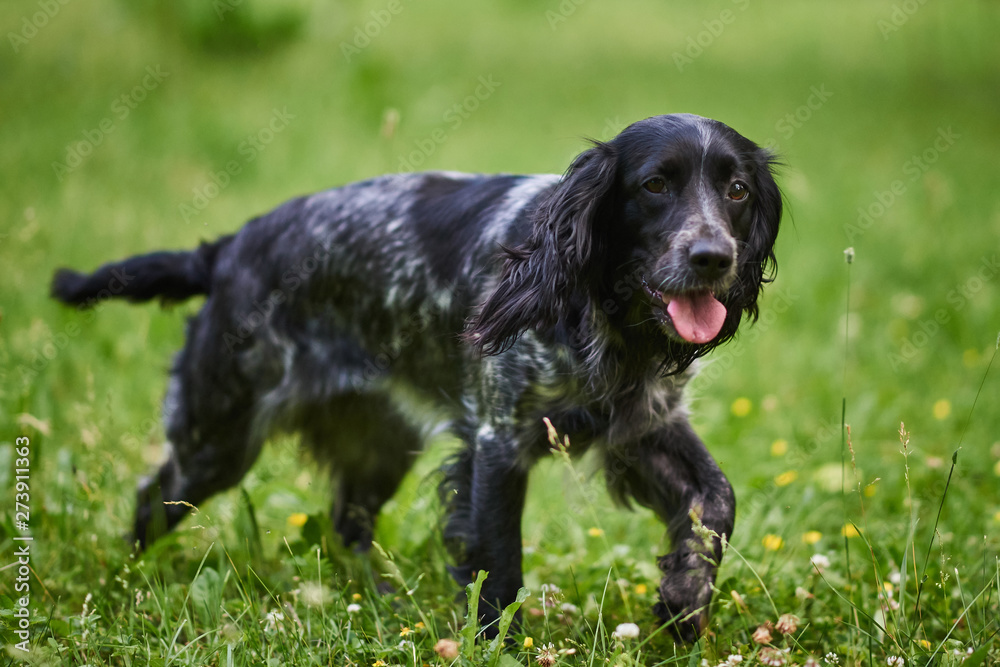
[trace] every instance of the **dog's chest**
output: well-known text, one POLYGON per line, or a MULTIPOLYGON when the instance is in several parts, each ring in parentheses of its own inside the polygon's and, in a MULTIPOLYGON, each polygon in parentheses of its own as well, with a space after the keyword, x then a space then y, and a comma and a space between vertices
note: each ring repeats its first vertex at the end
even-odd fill
POLYGON ((617 445, 636 439, 675 420, 687 418, 682 392, 694 370, 677 377, 663 377, 651 366, 648 375, 625 390, 604 391, 594 385, 578 363, 567 353, 531 356, 531 380, 517 402, 514 419, 522 435, 519 439, 531 448, 531 453, 539 455, 546 453, 551 446, 544 420, 548 419, 562 438, 569 436, 571 454, 583 453, 595 443, 617 445))

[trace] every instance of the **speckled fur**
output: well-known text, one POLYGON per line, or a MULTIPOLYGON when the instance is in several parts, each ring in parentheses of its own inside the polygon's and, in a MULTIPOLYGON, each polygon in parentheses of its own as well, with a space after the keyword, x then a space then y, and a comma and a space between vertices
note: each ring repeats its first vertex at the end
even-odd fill
POLYGON ((614 498, 650 507, 665 521, 675 550, 658 561, 664 573, 656 612, 682 636, 692 639, 705 625, 713 578, 722 545, 693 539, 691 512, 719 534, 731 534, 736 503, 730 485, 689 425, 682 394, 697 358, 733 336, 743 316, 753 317, 781 215, 781 198, 771 175, 772 156, 723 124, 694 115, 647 118, 582 154, 564 176, 491 176, 437 172, 384 176, 292 200, 228 236, 189 252, 154 253, 103 266, 89 276, 62 269, 52 283, 55 297, 85 308, 104 296, 112 279, 125 288, 108 295, 140 300, 208 295, 202 310, 188 323, 187 343, 175 360, 163 412, 170 455, 156 476, 140 484, 134 534, 142 546, 176 525, 187 506, 159 500, 198 503, 241 480, 271 433, 294 431, 340 481, 331 519, 346 543, 370 544, 374 519, 409 468, 430 428, 451 428, 466 444, 445 466, 440 492, 445 509, 444 538, 455 559, 454 574, 463 584, 480 568, 488 571, 481 609, 486 622, 514 598, 522 582, 520 525, 529 468, 548 451, 543 416, 571 438, 573 454, 598 448, 614 498), (720 335, 704 346, 685 342, 662 320, 662 309, 641 286, 644 281, 661 291, 712 290, 728 310, 720 335), (693 270, 692 243, 711 242, 732 263, 710 275, 693 270), (749 185, 750 200, 735 203, 726 193, 736 179, 749 185), (661 198, 643 189, 651 174, 664 178, 670 187, 661 198), (425 405, 434 410, 405 410, 399 397, 425 405))

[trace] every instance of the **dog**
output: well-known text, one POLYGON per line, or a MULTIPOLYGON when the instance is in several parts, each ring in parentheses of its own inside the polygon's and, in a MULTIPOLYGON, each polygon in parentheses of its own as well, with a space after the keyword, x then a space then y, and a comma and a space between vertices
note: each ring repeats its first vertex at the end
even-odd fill
POLYGON ((609 142, 595 142, 561 175, 484 175, 438 172, 392 174, 293 199, 228 235, 190 251, 149 253, 102 266, 88 276, 62 268, 53 276, 52 295, 84 309, 107 297, 175 301, 205 294, 205 304, 187 325, 186 343, 175 359, 163 408, 168 455, 159 472, 139 485, 133 533, 140 549, 175 526, 192 506, 239 482, 256 460, 264 441, 275 431, 295 432, 337 479, 331 523, 347 545, 370 546, 374 520, 421 450, 424 431, 411 413, 433 414, 465 443, 442 469, 443 539, 455 562, 450 571, 461 585, 486 570, 480 609, 483 623, 493 622, 522 586, 521 522, 529 469, 551 450, 543 417, 570 440, 573 456, 596 448, 613 499, 649 508, 665 522, 673 550, 657 560, 663 575, 654 613, 685 640, 703 633, 724 537, 732 534, 736 503, 731 485, 690 425, 682 394, 699 358, 733 337, 744 316, 755 321, 761 287, 770 280, 782 207, 772 154, 719 121, 686 114, 655 116, 632 124, 609 142))

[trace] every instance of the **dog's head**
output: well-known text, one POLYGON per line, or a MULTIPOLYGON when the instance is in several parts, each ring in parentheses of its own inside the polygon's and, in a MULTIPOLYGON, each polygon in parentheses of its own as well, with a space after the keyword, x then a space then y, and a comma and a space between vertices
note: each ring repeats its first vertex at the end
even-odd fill
POLYGON ((608 143, 598 143, 575 160, 560 183, 535 210, 532 236, 522 246, 510 250, 498 284, 469 328, 470 341, 488 355, 507 349, 527 328, 577 332, 587 328, 602 314, 626 344, 639 340, 664 352, 667 368, 675 372, 734 335, 744 313, 755 319, 759 292, 774 261, 773 249, 783 204, 772 174, 773 155, 718 121, 686 114, 653 117, 633 124, 608 143))

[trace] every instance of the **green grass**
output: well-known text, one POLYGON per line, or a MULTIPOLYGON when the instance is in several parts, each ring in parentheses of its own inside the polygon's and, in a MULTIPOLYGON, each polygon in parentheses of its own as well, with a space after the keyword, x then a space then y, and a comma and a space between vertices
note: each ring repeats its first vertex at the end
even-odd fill
MULTIPOLYGON (((769 657, 752 638, 758 627, 789 613, 801 619, 794 634, 772 634, 789 665, 834 654, 841 664, 884 664, 892 656, 935 665, 998 663, 1000 515, 999 369, 988 372, 1000 326, 996 168, 1000 5, 987 1, 925 2, 895 32, 881 33, 895 11, 893 2, 786 3, 566 2, 567 20, 549 24, 560 3, 465 4, 406 0, 370 44, 346 60, 341 45, 388 3, 241 2, 219 18, 210 2, 67 2, 24 44, 11 42, 41 5, 18 0, 0 5, 6 43, 0 50, 0 485, 0 539, 7 564, 14 560, 14 439, 30 437, 32 664, 179 665, 448 664, 432 650, 439 638, 462 641, 466 614, 437 533, 433 469, 455 443, 436 440, 380 518, 377 538, 391 560, 362 558, 340 547, 326 522, 330 484, 289 439, 273 442, 240 487, 210 502, 137 561, 122 538, 131 524, 134 482, 159 460, 164 435, 156 420, 170 360, 196 302, 166 311, 109 303, 93 319, 55 305, 45 295, 55 266, 92 267, 108 259, 153 249, 192 247, 295 195, 393 170, 439 128, 446 133, 420 167, 492 172, 562 172, 585 137, 608 138, 629 121, 681 110, 718 118, 758 141, 774 140, 786 164, 781 179, 788 211, 777 249, 780 269, 762 304, 761 322, 707 363, 691 397, 695 424, 737 489, 737 530, 722 566, 710 632, 696 647, 675 646, 653 623, 657 556, 669 549, 655 517, 612 508, 590 462, 546 461, 533 472, 525 521, 526 626, 495 660, 528 664, 551 642, 559 664, 717 664, 738 651, 746 664, 769 657), (474 93, 482 76, 500 85, 457 125, 447 111, 474 93), (81 164, 60 179, 52 166, 88 136, 102 138, 81 164), (182 213, 231 161, 240 169, 194 216, 182 213), (242 143, 269 124, 276 110, 294 116, 260 151, 242 143), (115 103, 158 66, 166 73, 131 109, 115 103), (700 35, 706 47, 679 71, 674 57, 700 35), (611 633, 624 621, 640 625, 639 639, 619 641, 611 633), (950 130, 925 169, 911 162, 950 130), (852 439, 842 459, 841 401, 852 439), (389 570, 396 592, 383 594, 375 579, 389 570), (717 37, 708 32, 726 9, 733 15, 717 37), (831 95, 806 112, 813 88, 831 95), (848 314, 847 246, 854 246, 848 314), (820 574, 809 559, 817 553, 830 561, 820 574), (899 423, 910 433, 904 456, 899 423)), ((16 567, 0 567, 0 614, 7 660, 25 659, 14 647, 16 567)), ((458 662, 480 664, 490 646, 465 642, 458 662)))

